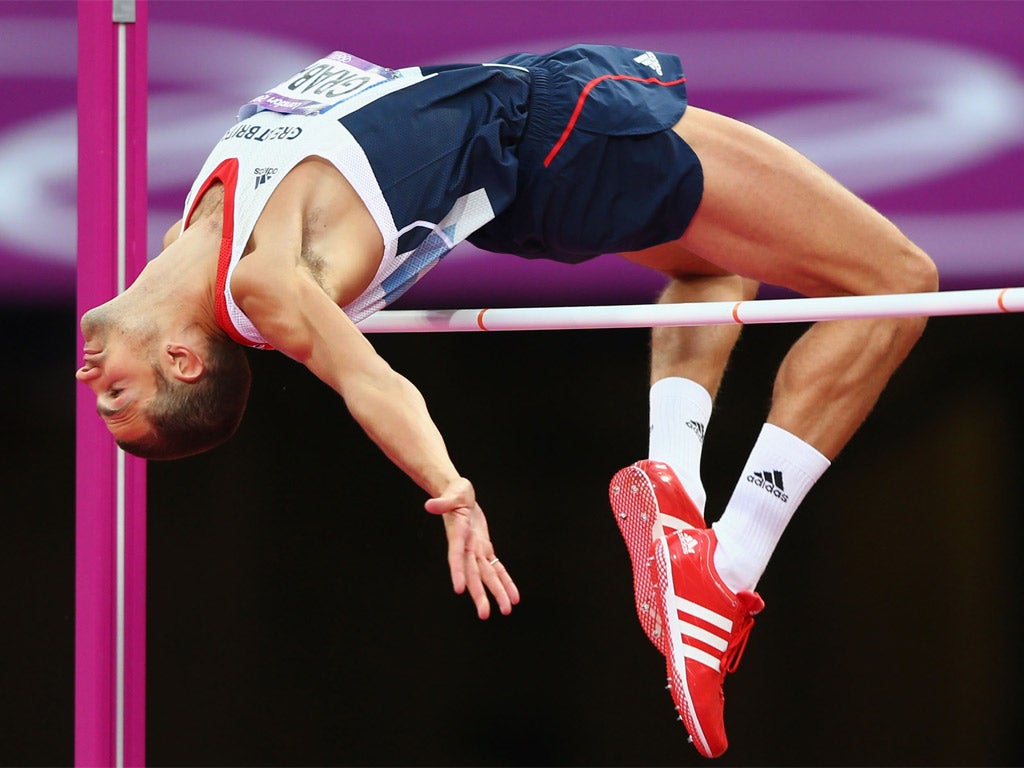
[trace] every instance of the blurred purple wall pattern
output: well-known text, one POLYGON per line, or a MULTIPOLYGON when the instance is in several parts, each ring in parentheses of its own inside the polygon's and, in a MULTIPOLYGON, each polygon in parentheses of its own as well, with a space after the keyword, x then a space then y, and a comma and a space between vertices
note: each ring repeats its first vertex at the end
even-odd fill
MULTIPOLYGON (((184 194, 206 155, 243 102, 324 53, 338 48, 390 67, 445 61, 483 61, 514 50, 542 51, 579 41, 615 43, 679 53, 689 78, 691 102, 751 122, 795 146, 889 216, 933 256, 941 268, 944 289, 1011 286, 1024 280, 1024 2, 629 2, 334 2, 182 2, 163 0, 150 10, 150 253, 157 253, 160 236, 179 216, 184 194)), ((75 4, 71 2, 19 2, 0 5, 0 87, 6 106, 0 124, 0 303, 63 303, 73 301, 75 224, 75 4)), ((403 307, 643 302, 654 294, 658 278, 611 256, 575 268, 483 253, 463 244, 403 299, 403 307)))

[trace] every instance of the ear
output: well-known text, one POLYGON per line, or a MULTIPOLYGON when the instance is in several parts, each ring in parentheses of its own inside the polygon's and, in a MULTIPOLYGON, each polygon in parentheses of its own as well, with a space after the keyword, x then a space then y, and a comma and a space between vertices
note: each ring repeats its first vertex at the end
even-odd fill
POLYGON ((171 375, 178 380, 189 383, 193 382, 201 376, 205 368, 203 361, 194 348, 186 344, 178 343, 167 343, 164 356, 165 361, 169 363, 171 375))

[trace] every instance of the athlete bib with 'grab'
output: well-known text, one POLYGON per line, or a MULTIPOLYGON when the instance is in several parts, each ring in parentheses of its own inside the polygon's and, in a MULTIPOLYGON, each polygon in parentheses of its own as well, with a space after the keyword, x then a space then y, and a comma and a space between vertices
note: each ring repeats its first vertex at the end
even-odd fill
POLYGON ((277 86, 244 105, 239 111, 238 120, 244 120, 263 110, 286 114, 312 115, 320 114, 337 105, 352 98, 365 94, 372 89, 401 77, 399 72, 372 64, 348 53, 335 51, 305 68, 277 86))

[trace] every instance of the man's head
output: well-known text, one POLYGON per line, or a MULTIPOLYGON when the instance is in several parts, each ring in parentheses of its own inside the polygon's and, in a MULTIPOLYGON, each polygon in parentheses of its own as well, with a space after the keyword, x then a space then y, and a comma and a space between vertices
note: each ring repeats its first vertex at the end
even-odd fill
POLYGON ((113 320, 116 316, 107 304, 84 314, 81 327, 85 338, 84 365, 76 372, 76 378, 89 386, 97 395, 97 410, 118 443, 127 452, 147 459, 174 459, 206 451, 226 441, 237 430, 247 402, 251 376, 245 351, 221 334, 185 333, 185 341, 170 341, 153 327, 136 322, 129 330, 113 320))

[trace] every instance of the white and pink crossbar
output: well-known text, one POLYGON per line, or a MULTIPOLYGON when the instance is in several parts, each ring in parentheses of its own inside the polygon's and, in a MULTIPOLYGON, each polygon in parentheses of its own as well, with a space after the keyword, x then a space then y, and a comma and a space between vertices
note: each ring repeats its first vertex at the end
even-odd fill
POLYGON ((1024 308, 1024 287, 899 294, 671 304, 423 310, 391 310, 379 312, 359 323, 360 330, 368 333, 559 330, 743 324, 789 323, 894 317, 974 315, 1023 312, 1024 308))

